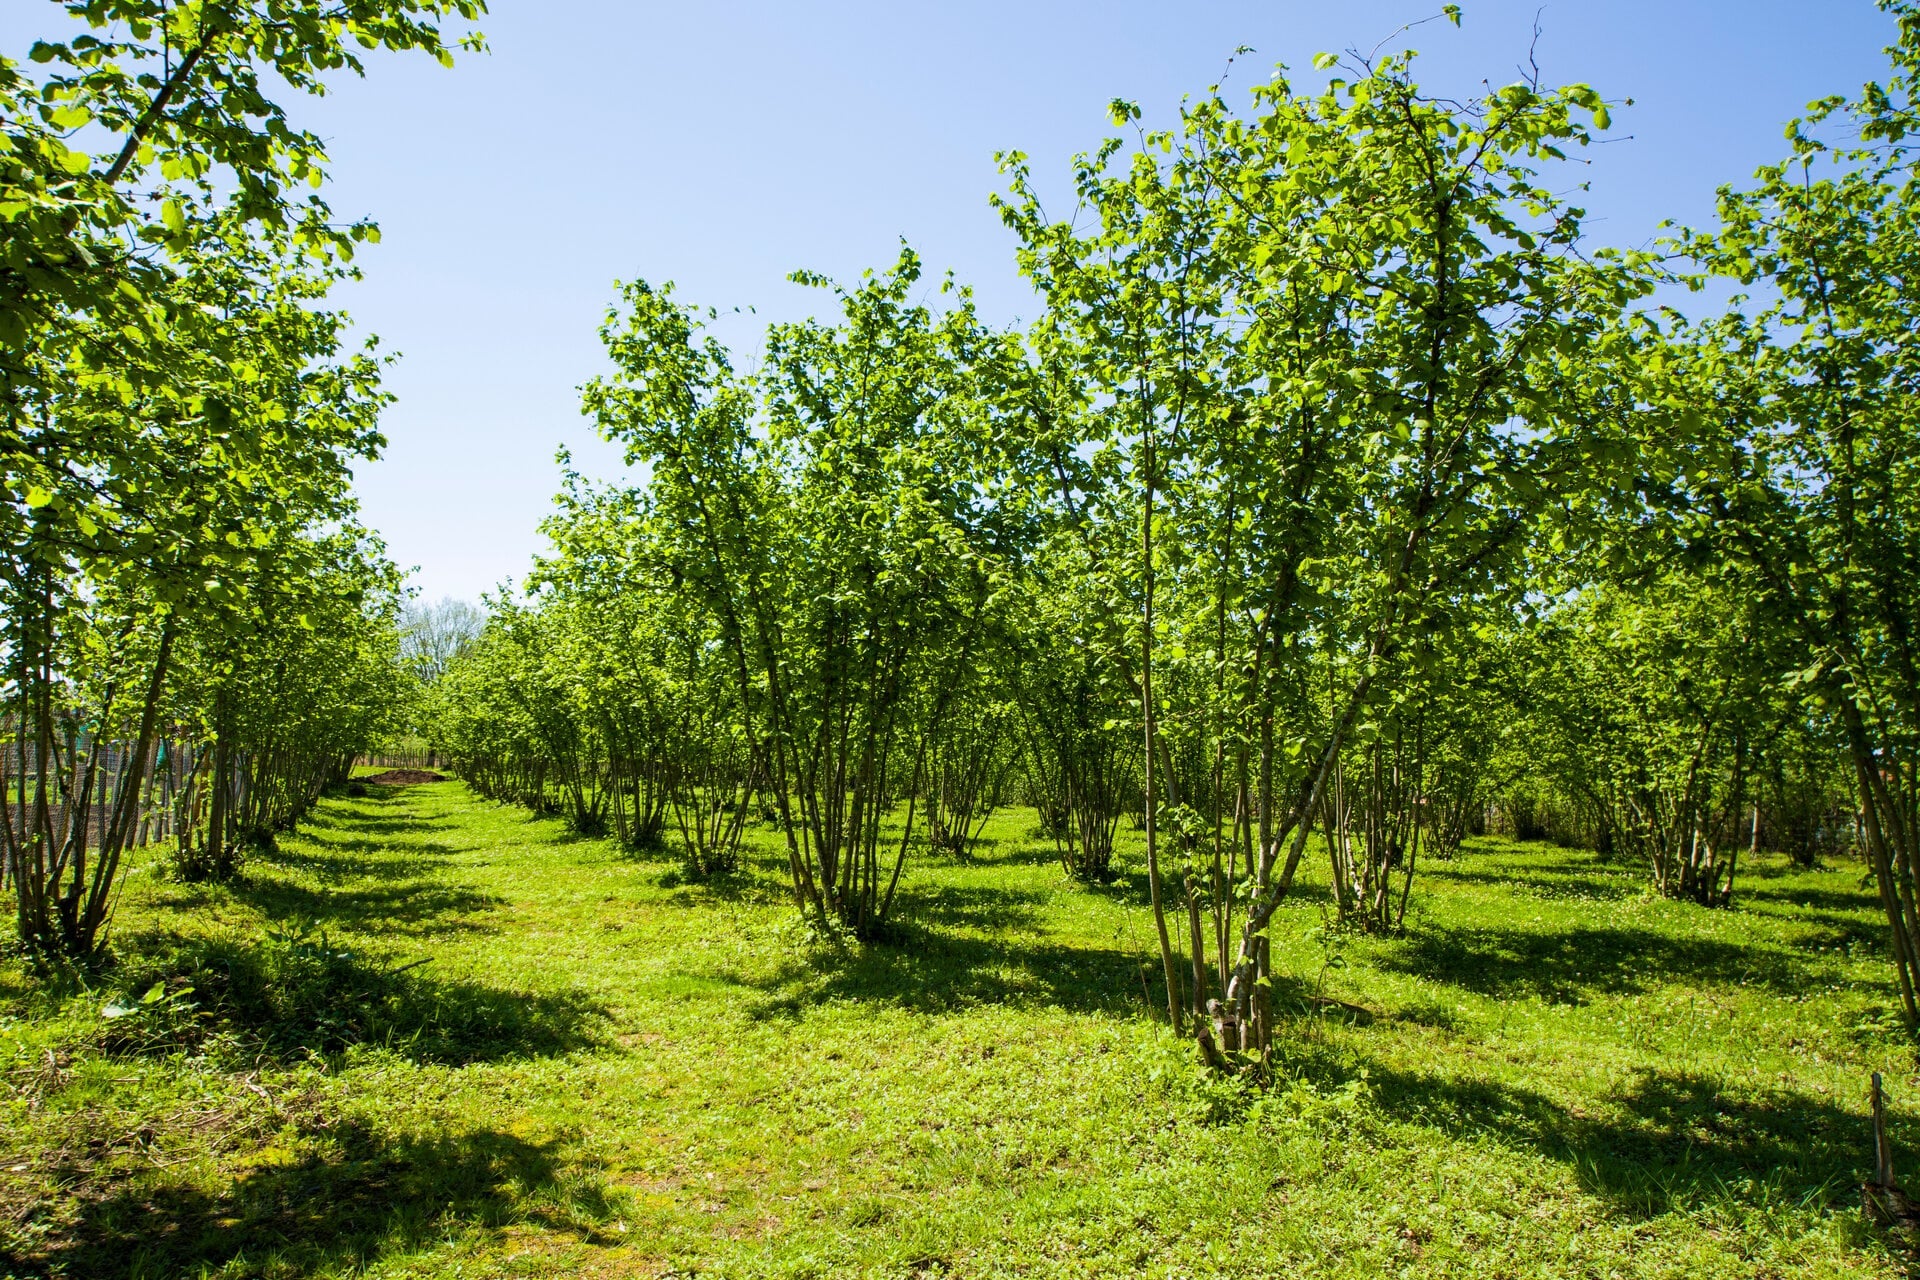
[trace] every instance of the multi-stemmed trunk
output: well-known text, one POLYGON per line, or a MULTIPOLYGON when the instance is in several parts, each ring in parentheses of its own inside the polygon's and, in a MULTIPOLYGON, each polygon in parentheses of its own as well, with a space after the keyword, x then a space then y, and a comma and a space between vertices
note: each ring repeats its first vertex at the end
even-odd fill
POLYGON ((1412 744, 1397 734, 1375 740, 1358 762, 1364 766, 1363 784, 1350 789, 1344 760, 1336 763, 1332 786, 1324 800, 1323 825, 1329 842, 1335 903, 1341 921, 1372 933, 1392 933, 1403 925, 1424 828, 1418 815, 1425 772, 1418 734, 1412 744))
MULTIPOLYGON (((20 938, 30 951, 42 956, 84 960, 94 955, 103 941, 124 855, 146 828, 152 799, 149 777, 174 636, 172 619, 164 623, 144 681, 139 682, 140 710, 133 739, 116 743, 97 732, 84 733, 74 713, 55 706, 49 664, 23 657, 16 667, 16 689, 23 694, 14 713, 17 776, 10 780, 0 775, 0 792, 13 782, 0 826, 0 850, 14 886, 20 938)), ((113 686, 107 688, 95 723, 106 724, 116 711, 113 686)))

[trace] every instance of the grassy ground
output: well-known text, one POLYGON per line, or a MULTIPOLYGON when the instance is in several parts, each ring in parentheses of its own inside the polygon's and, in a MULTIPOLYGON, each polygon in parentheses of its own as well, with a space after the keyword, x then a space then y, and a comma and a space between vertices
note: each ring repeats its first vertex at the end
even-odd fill
POLYGON ((1920 1155, 1920 1083, 1912 1048, 1893 1031, 1880 928, 1857 867, 1802 874, 1772 862, 1747 871, 1738 908, 1716 913, 1647 897, 1640 874, 1597 866, 1587 854, 1486 841, 1424 872, 1404 939, 1356 940, 1323 929, 1324 890, 1312 882, 1275 928, 1287 976, 1282 1084, 1262 1096, 1207 1082, 1149 1015, 1141 968, 1151 930, 1138 880, 1096 890, 1068 885, 1023 812, 1002 815, 977 866, 919 863, 904 890, 903 945, 840 955, 811 942, 780 893, 770 837, 739 881, 720 890, 676 885, 670 868, 476 798, 452 782, 332 801, 234 889, 188 889, 138 867, 120 905, 119 966, 88 989, 1 970, 0 1273, 84 1276, 1568 1276, 1884 1277, 1906 1273, 1906 1255, 1860 1219, 1857 1187, 1871 1158, 1863 1097, 1869 1070, 1888 1073, 1897 1148, 1920 1155))

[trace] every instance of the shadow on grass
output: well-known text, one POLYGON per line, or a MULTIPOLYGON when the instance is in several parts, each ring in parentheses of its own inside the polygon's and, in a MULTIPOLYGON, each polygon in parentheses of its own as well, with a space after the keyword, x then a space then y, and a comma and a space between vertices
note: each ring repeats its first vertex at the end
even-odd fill
POLYGON ((1887 929, 1884 924, 1868 923, 1844 917, 1803 915, 1795 918, 1806 927, 1787 943, 1795 949, 1810 953, 1837 953, 1849 960, 1855 958, 1855 952, 1884 955, 1887 949, 1887 929))
POLYGON ((262 857, 261 862, 271 866, 304 871, 324 880, 359 878, 374 880, 392 880, 425 876, 440 869, 436 858, 458 852, 451 846, 438 843, 410 843, 397 849, 379 840, 337 840, 302 831, 301 843, 321 846, 315 853, 281 847, 262 857))
MULTIPOLYGON (((1099 882, 1077 881, 1069 882, 1082 891, 1128 906, 1147 906, 1151 900, 1149 877, 1144 867, 1129 866, 1115 871, 1108 880, 1099 882)), ((1291 886, 1281 904, 1281 910, 1302 904, 1332 904, 1333 898, 1330 886, 1316 881, 1296 880, 1291 886)), ((1175 894, 1169 877, 1163 880, 1163 888, 1175 894)), ((1174 910, 1176 915, 1185 908, 1176 906, 1174 910)))
MULTIPOLYGON (((373 816, 357 812, 323 811, 300 824, 303 835, 317 832, 344 835, 356 838, 371 836, 398 836, 446 830, 453 824, 446 820, 409 815, 387 816, 373 816)), ((382 797, 381 804, 393 802, 382 797)))
MULTIPOLYGON (((660 834, 644 840, 621 840, 616 833, 605 837, 612 855, 622 861, 643 865, 669 865, 683 860, 682 841, 677 832, 660 834)), ((554 843, 572 843, 566 833, 554 837, 554 843)))
POLYGON ((419 878, 363 888, 311 888, 274 877, 258 876, 233 887, 235 897, 256 907, 273 920, 308 920, 364 932, 404 934, 487 931, 494 927, 474 917, 506 904, 500 896, 419 878))
POLYGON ((1841 854, 1812 866, 1799 865, 1783 854, 1771 851, 1764 851, 1758 859, 1742 859, 1741 877, 1762 881, 1789 879, 1811 876, 1818 877, 1830 874, 1840 868, 1850 866, 1857 870, 1861 864, 1853 860, 1852 855, 1841 854))
POLYGON ((1150 901, 1149 878, 1144 868, 1125 866, 1110 867, 1108 877, 1102 880, 1074 879, 1067 881, 1082 891, 1125 904, 1141 904, 1150 901))
MULTIPOLYGON (((1872 1148, 1866 1116, 1829 1100, 1785 1089, 1743 1089, 1731 1095, 1711 1079, 1690 1073, 1642 1070, 1601 1115, 1571 1112, 1543 1094, 1512 1085, 1404 1071, 1378 1061, 1366 1065, 1369 1087, 1381 1115, 1441 1132, 1454 1139, 1491 1140, 1526 1149, 1573 1167, 1584 1188, 1624 1213, 1653 1216, 1727 1196, 1809 1207, 1854 1200, 1872 1148)), ((1344 1082, 1357 1072, 1352 1060, 1306 1053, 1292 1064, 1297 1074, 1327 1084, 1344 1082)), ((1904 1118, 1894 1117, 1895 1146, 1911 1150, 1920 1130, 1904 1118)))
POLYGON ((526 1221, 588 1241, 622 1209, 598 1171, 571 1163, 552 1147, 492 1129, 430 1138, 394 1138, 349 1121, 302 1132, 290 1162, 256 1165, 216 1193, 181 1181, 160 1185, 120 1185, 53 1211, 66 1219, 50 1234, 55 1242, 40 1256, 0 1255, 0 1265, 17 1274, 57 1274, 106 1278, 204 1274, 236 1265, 248 1275, 295 1276, 357 1274, 384 1259, 419 1250, 472 1229, 491 1230, 526 1221))
POLYGON ((984 887, 921 886, 902 890, 894 908, 894 918, 904 926, 918 923, 991 932, 1034 929, 1051 895, 1031 890, 984 887))
POLYGON ((1460 860, 1443 861, 1425 860, 1419 866, 1420 873, 1430 878, 1458 883, 1492 886, 1504 892, 1519 893, 1550 900, 1567 899, 1617 900, 1633 896, 1642 890, 1644 879, 1636 875, 1595 873, 1590 869, 1527 868, 1524 874, 1476 870, 1463 867, 1460 860))
POLYGON ((1577 928, 1546 932, 1490 926, 1453 928, 1429 926, 1381 953, 1382 967, 1501 999, 1536 997, 1553 1003, 1580 1004, 1591 994, 1629 994, 1643 991, 1649 982, 1675 978, 1704 985, 1758 984, 1778 994, 1798 994, 1820 984, 1822 979, 1795 958, 1767 948, 1699 938, 1676 938, 1650 930, 1622 928, 1577 928))
POLYGON ((972 861, 974 865, 997 866, 1062 866, 1062 858, 1055 846, 1044 838, 990 839, 983 837, 978 843, 978 851, 972 861))
POLYGON ((753 1011, 760 1016, 792 1016, 808 1008, 832 1002, 867 1001, 935 1014, 984 1005, 1052 1007, 1075 1012, 1136 1013, 1142 1006, 1142 956, 1116 949, 1075 947, 1032 941, 1012 941, 951 934, 914 921, 901 921, 890 945, 871 945, 836 955, 792 959, 770 976, 727 974, 727 980, 761 993, 753 1011))
POLYGON ((1856 892, 1794 887, 1746 886, 1742 891, 1750 900, 1764 904, 1778 914, 1790 914, 1793 910, 1831 913, 1880 912, 1882 904, 1871 889, 1856 892))
POLYGON ((467 980, 435 977, 420 964, 396 965, 335 943, 324 933, 296 930, 254 944, 216 937, 134 939, 120 975, 123 1002, 134 1011, 104 1023, 94 1037, 101 1050, 123 1056, 167 1056, 180 1050, 224 1046, 240 1053, 294 1059, 313 1051, 330 1054, 354 1045, 377 1045, 412 1061, 453 1065, 558 1055, 600 1044, 605 1009, 579 992, 514 992, 467 980), (140 1004, 140 996, 158 986, 169 998, 140 1004))

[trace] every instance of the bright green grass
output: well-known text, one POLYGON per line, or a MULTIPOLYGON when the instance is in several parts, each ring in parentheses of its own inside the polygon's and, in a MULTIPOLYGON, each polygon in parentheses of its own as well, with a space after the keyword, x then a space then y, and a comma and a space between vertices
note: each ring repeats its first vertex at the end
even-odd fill
POLYGON ((5 970, 0 1050, 10 1056, 0 1150, 0 1272, 86 1276, 1563 1276, 1894 1276, 1905 1256, 1860 1219, 1857 1187, 1871 1156, 1863 1100, 1869 1070, 1888 1073, 1898 1148, 1920 1159, 1920 1084, 1911 1047, 1886 1028, 1890 996, 1873 900, 1853 866, 1802 875, 1772 861, 1744 872, 1738 908, 1716 913, 1647 897, 1639 872, 1601 867, 1584 853, 1479 840, 1454 863, 1423 867, 1405 939, 1346 939, 1323 931, 1324 888, 1314 878, 1278 921, 1284 1081, 1262 1098, 1200 1079, 1188 1049, 1150 1020, 1142 973, 1151 926, 1138 876, 1105 890, 1069 885, 1021 811, 1000 816, 977 866, 918 861, 902 891, 902 944, 843 955, 812 945, 781 892, 775 841, 759 831, 751 872, 725 891, 671 886, 670 866, 481 801, 456 783, 328 802, 235 890, 188 889, 138 866, 120 908, 121 969, 89 992, 5 970), (108 997, 196 966, 200 989, 112 1027, 98 1013, 108 997))

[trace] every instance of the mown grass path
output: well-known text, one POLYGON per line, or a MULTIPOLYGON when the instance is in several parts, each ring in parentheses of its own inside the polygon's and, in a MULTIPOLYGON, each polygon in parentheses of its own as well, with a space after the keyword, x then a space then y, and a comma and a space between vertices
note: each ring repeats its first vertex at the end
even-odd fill
POLYGON ((1285 1080, 1264 1096, 1205 1081, 1150 1014, 1142 973, 1151 928, 1136 881, 1090 890, 1066 882, 1023 811, 1000 816, 982 861, 962 867, 922 857, 904 890, 900 944, 844 954, 809 939, 781 891, 776 843, 763 831, 747 874, 720 888, 675 885, 671 866, 483 801, 451 782, 331 801, 234 889, 188 889, 142 865, 125 891, 117 968, 83 986, 7 968, 0 1273, 87 1276, 1448 1276, 1893 1276, 1904 1256, 1859 1219, 1857 1185, 1870 1157, 1862 1100, 1869 1069, 1887 1071, 1896 1099, 1896 1143, 1920 1166, 1913 1050, 1886 1027, 1890 1000, 1873 900, 1855 867, 1802 874, 1769 862, 1747 873, 1738 909, 1714 913, 1647 897, 1640 874, 1576 852, 1487 842, 1423 872, 1407 937, 1376 941, 1327 933, 1316 882, 1281 918, 1285 1080), (102 1019, 103 1003, 162 992, 128 1017, 102 1019))

